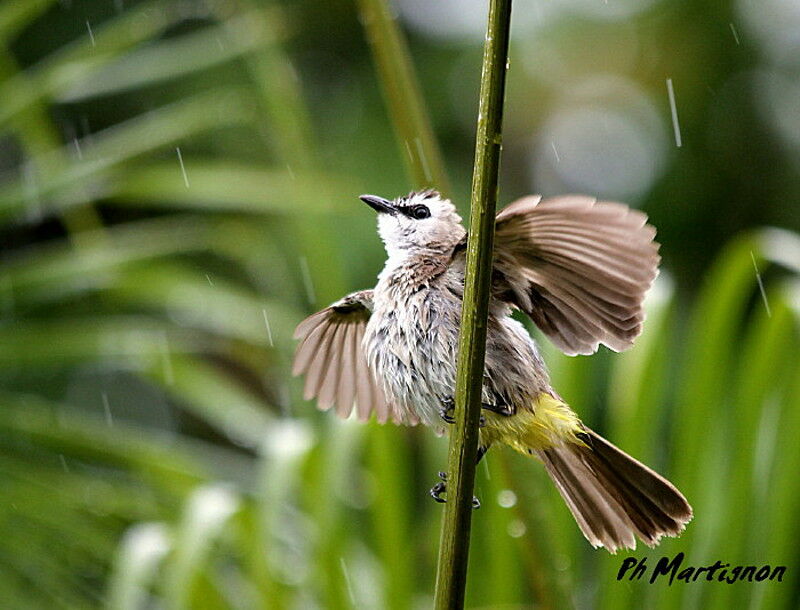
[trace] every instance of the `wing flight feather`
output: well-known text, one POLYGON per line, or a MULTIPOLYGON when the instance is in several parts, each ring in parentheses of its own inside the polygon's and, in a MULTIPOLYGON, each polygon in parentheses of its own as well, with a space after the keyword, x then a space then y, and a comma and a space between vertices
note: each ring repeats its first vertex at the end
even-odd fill
POLYGON ((604 202, 579 194, 545 199, 537 195, 520 199, 500 211, 496 219, 494 277, 493 294, 524 310, 557 347, 569 355, 594 353, 601 343, 616 351, 628 349, 640 332, 644 318, 642 302, 657 273, 659 258, 654 228, 646 223, 647 216, 620 203, 604 202))
POLYGON ((373 295, 371 289, 351 294, 328 307, 308 317, 297 326, 294 336, 299 342, 295 355, 292 371, 294 375, 305 375, 304 398, 308 400, 316 397, 318 407, 324 411, 335 407, 336 414, 344 418, 348 417, 355 407, 358 418, 366 421, 374 411, 377 421, 384 423, 391 417, 396 423, 416 423, 389 406, 381 387, 368 366, 362 343, 367 323, 371 312, 373 295))

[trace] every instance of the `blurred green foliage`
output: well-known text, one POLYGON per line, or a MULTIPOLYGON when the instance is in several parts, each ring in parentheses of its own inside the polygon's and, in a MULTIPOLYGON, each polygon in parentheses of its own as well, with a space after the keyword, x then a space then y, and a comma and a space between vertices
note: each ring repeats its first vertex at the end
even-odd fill
MULTIPOLYGON (((399 22, 384 2, 127 1, 3 0, 0 4, 0 592, 4 607, 219 608, 405 608, 431 605, 440 510, 425 494, 445 460, 445 443, 425 430, 344 423, 300 400, 300 384, 289 378, 293 327, 304 315, 349 291, 371 285, 384 257, 371 218, 354 197, 363 191, 391 196, 450 173, 449 192, 462 203, 469 188, 481 37, 426 30, 418 22, 420 2, 402 1, 399 22)), ((629 202, 643 206, 659 229, 666 269, 650 296, 645 334, 628 354, 568 359, 542 342, 556 385, 588 423, 677 482, 697 512, 684 537, 632 555, 654 560, 683 550, 689 562, 788 565, 786 583, 659 585, 615 581, 622 558, 590 550, 538 464, 500 451, 489 455, 476 483, 485 507, 475 517, 468 597, 471 607, 615 608, 797 607, 800 445, 793 438, 800 425, 800 254, 796 128, 775 98, 775 83, 796 83, 797 65, 771 54, 740 4, 666 2, 612 19, 575 11, 538 24, 519 0, 520 31, 513 40, 501 200, 570 181, 587 167, 571 164, 567 140, 537 142, 537 133, 570 134, 575 121, 553 121, 586 79, 603 72, 619 78, 585 104, 638 119, 656 114, 651 161, 660 168, 629 202), (684 146, 673 148, 665 78, 674 81, 684 146)))

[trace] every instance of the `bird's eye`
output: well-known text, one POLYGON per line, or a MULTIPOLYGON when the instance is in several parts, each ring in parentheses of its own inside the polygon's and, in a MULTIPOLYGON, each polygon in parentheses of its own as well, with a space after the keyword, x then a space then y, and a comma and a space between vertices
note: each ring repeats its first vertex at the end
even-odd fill
POLYGON ((423 205, 418 205, 413 207, 409 210, 409 214, 412 218, 417 219, 425 219, 431 217, 430 211, 428 207, 423 205))

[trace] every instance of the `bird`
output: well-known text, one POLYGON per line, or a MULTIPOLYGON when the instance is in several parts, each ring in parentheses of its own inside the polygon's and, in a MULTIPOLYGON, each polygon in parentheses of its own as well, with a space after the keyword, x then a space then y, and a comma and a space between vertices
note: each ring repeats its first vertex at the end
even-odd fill
MULTIPOLYGON (((656 232, 644 213, 617 202, 601 201, 586 195, 528 196, 512 202, 496 214, 477 462, 492 445, 504 444, 541 462, 589 543, 613 553, 620 549, 635 549, 637 539, 653 547, 665 536, 679 536, 693 516, 691 505, 673 484, 589 428, 554 389, 536 343, 523 324, 511 315, 516 309, 524 312, 555 347, 569 355, 591 355, 602 345, 617 352, 630 348, 642 329, 644 319, 643 298, 657 276, 660 258, 656 232)), ((359 198, 377 212, 378 231, 388 256, 374 289, 354 292, 298 323, 294 336, 298 341, 292 374, 305 376, 304 399, 317 399, 317 406, 347 418, 354 411, 359 419, 410 425, 422 423, 441 433, 453 422, 457 351, 464 285, 467 233, 453 203, 433 188, 390 199, 366 194, 359 198)), ((441 481, 430 490, 436 501, 446 501, 446 473, 440 473, 441 481)))

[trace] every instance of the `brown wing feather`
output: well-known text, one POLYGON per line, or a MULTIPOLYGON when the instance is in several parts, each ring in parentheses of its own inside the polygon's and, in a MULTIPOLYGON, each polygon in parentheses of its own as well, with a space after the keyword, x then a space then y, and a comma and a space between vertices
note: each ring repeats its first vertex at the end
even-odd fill
MULTIPOLYGON (((338 328, 336 325, 329 325, 324 330, 316 344, 316 348, 310 363, 306 372, 306 382, 304 388, 304 399, 308 400, 315 396, 317 396, 325 380, 325 376, 327 372, 330 359, 329 354, 329 348, 338 328)), ((323 405, 321 407, 327 409, 330 405, 323 405)))
POLYGON ((389 405, 379 384, 370 370, 361 344, 372 307, 372 291, 360 291, 347 296, 329 307, 308 317, 297 326, 294 336, 299 342, 295 355, 292 371, 294 375, 305 374, 304 399, 317 398, 318 407, 324 411, 335 407, 336 414, 344 418, 349 417, 355 405, 358 417, 365 421, 374 412, 378 421, 382 423, 391 418, 400 424, 405 419, 389 405))
POLYGON ((324 358, 326 365, 325 376, 321 376, 317 393, 318 403, 321 409, 326 410, 332 407, 336 401, 336 397, 340 380, 342 365, 342 345, 347 334, 347 324, 340 324, 333 326, 332 334, 326 350, 319 355, 324 358))
POLYGON ((616 351, 628 349, 640 332, 644 318, 642 302, 657 273, 659 258, 654 228, 646 224, 647 216, 620 203, 600 202, 591 197, 573 195, 546 199, 536 196, 523 198, 502 209, 496 218, 494 295, 508 301, 529 314, 539 328, 564 352, 571 355, 593 353, 601 343, 616 351))
MULTIPOLYGON (((336 400, 337 412, 340 416, 347 417, 352 410, 355 398, 355 386, 356 372, 355 367, 341 367, 341 373, 336 400)), ((357 340, 356 324, 347 326, 347 334, 342 346, 344 361, 354 362, 358 355, 361 349, 360 341, 357 340)))

